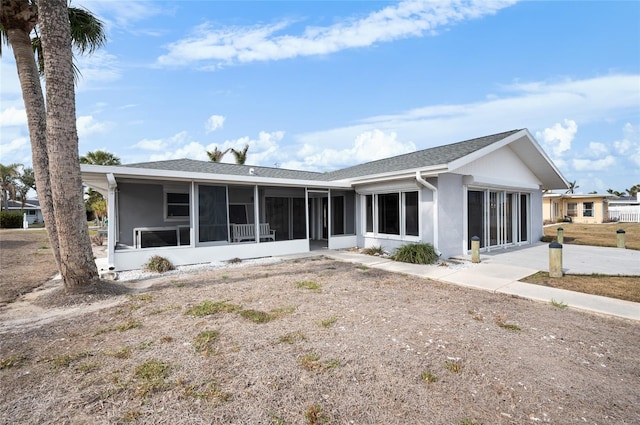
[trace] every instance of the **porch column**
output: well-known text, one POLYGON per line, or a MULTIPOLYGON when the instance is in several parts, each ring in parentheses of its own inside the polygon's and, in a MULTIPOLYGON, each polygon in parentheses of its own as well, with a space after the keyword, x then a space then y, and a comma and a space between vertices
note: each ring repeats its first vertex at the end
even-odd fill
POLYGON ((259 190, 258 185, 254 185, 254 223, 255 229, 254 231, 257 236, 256 239, 256 243, 260 243, 260 230, 259 226, 260 222, 260 217, 259 212, 260 214, 259 201, 259 190))
POLYGON ((116 200, 117 184, 114 176, 111 172, 106 175, 108 183, 107 204, 108 209, 107 214, 108 223, 107 226, 107 263, 110 270, 114 268, 115 254, 116 234, 117 228, 116 224, 118 220, 116 209, 116 200))

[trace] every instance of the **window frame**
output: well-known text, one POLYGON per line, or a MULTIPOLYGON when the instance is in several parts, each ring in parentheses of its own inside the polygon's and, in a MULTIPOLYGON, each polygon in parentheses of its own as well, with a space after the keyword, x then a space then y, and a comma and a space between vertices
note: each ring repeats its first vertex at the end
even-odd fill
POLYGON ((163 197, 164 221, 169 222, 186 221, 190 219, 191 209, 191 196, 189 188, 177 188, 165 187, 163 191, 163 197), (169 215, 170 206, 179 206, 187 208, 187 215, 169 215), (187 195, 187 202, 169 202, 170 195, 187 195))
POLYGON ((394 239, 416 241, 420 241, 422 232, 421 223, 421 203, 422 193, 420 189, 416 189, 394 190, 363 194, 363 201, 365 205, 362 229, 365 236, 372 237, 380 237, 390 239, 394 239), (380 214, 380 197, 387 195, 397 195, 398 233, 385 233, 381 231, 380 214), (417 235, 407 234, 407 206, 406 201, 408 193, 417 193, 417 209, 416 213, 417 227, 417 235), (372 230, 367 230, 370 224, 372 230), (369 208, 369 202, 371 202, 371 208, 369 208))
POLYGON ((567 214, 565 214, 569 217, 577 217, 578 215, 578 203, 576 202, 568 202, 567 205, 567 214), (572 207, 573 205, 573 209, 572 207))
POLYGON ((582 205, 582 216, 585 217, 593 218, 594 216, 595 203, 591 201, 592 202, 583 202, 582 205), (591 206, 590 208, 586 208, 589 203, 591 206))

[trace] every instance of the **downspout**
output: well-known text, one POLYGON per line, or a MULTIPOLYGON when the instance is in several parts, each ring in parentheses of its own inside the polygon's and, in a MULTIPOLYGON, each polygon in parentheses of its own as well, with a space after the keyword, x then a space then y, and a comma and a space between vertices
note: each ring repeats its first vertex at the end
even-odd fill
POLYGON ((108 208, 107 217, 112 219, 108 220, 107 231, 107 261, 109 270, 114 270, 115 268, 114 260, 115 252, 116 230, 116 222, 118 218, 116 215, 116 194, 117 184, 114 175, 111 173, 107 173, 106 176, 108 183, 108 198, 107 202, 108 208))
POLYGON ((434 247, 438 253, 439 236, 438 225, 439 222, 438 217, 438 190, 435 186, 431 184, 422 177, 419 171, 416 171, 416 181, 421 185, 432 191, 433 195, 433 237, 434 247))

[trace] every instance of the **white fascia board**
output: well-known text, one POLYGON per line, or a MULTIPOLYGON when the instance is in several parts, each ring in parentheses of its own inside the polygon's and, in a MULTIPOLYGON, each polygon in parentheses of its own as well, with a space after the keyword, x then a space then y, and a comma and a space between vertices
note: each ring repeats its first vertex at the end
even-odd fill
POLYGON ((345 181, 324 181, 297 179, 285 179, 266 177, 261 177, 254 175, 240 176, 242 175, 219 174, 165 170, 112 166, 81 165, 82 175, 99 174, 111 174, 118 178, 138 178, 152 180, 175 180, 205 182, 234 183, 257 185, 286 186, 351 189, 351 185, 345 181))
POLYGON ((344 182, 350 183, 352 185, 357 185, 382 182, 403 179, 415 179, 416 173, 420 173, 423 177, 432 177, 447 171, 446 165, 436 165, 434 166, 426 167, 402 170, 393 172, 376 174, 377 175, 370 175, 361 177, 341 180, 344 182))
POLYGON ((524 135, 531 135, 525 130, 521 130, 503 139, 502 139, 472 153, 453 161, 448 164, 448 170, 454 170, 466 165, 499 149, 520 138, 524 135))
POLYGON ((469 186, 473 186, 481 188, 487 187, 494 188, 499 188, 517 190, 539 190, 540 186, 529 183, 516 182, 511 180, 506 180, 493 178, 470 176, 464 176, 464 183, 469 186))

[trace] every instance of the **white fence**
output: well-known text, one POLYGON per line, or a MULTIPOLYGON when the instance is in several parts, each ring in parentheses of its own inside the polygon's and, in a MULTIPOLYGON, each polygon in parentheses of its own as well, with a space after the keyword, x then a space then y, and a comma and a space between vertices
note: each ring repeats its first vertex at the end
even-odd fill
POLYGON ((621 222, 640 222, 640 206, 619 206, 615 207, 609 207, 609 219, 613 221, 614 220, 621 222))

